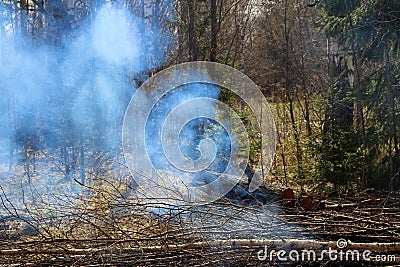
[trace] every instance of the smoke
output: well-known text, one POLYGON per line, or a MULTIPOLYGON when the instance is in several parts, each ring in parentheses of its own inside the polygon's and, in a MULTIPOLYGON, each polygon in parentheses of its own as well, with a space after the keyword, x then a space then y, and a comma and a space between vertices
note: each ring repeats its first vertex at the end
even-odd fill
MULTIPOLYGON (((1 113, 0 156, 3 171, 8 168, 11 172, 0 178, 1 184, 8 187, 5 193, 14 192, 15 197, 21 189, 28 188, 34 198, 43 198, 50 194, 70 197, 80 193, 83 188, 79 185, 88 183, 88 172, 107 172, 106 165, 121 154, 122 143, 121 136, 124 113, 135 91, 132 79, 152 70, 165 59, 170 37, 154 25, 160 25, 154 22, 149 33, 143 30, 146 22, 134 16, 130 11, 117 5, 108 4, 94 9, 92 16, 82 20, 77 28, 72 27, 70 20, 60 19, 58 23, 53 18, 50 32, 46 27, 38 28, 39 34, 31 35, 23 31, 27 26, 14 18, 29 19, 1 6, 0 25, 1 29, 0 66, 1 113), (45 38, 38 41, 31 36, 45 38)), ((214 182, 220 174, 234 175, 244 172, 231 164, 239 164, 237 158, 239 147, 229 128, 231 116, 222 116, 215 103, 204 99, 218 100, 221 87, 214 85, 207 73, 192 72, 188 75, 208 82, 186 84, 172 90, 160 98, 146 118, 145 131, 146 151, 155 170, 171 173, 187 186, 199 186, 214 182), (175 158, 182 154, 182 162, 212 159, 207 167, 195 172, 187 170, 187 166, 173 163, 166 155, 175 145, 163 146, 162 134, 164 125, 177 106, 182 107, 175 118, 176 123, 189 115, 192 119, 176 131, 179 150, 171 156, 175 158), (207 116, 197 116, 207 111, 207 116), (190 101, 196 99, 191 106, 190 101)), ((145 94, 140 96, 140 104, 133 113, 140 112, 140 105, 148 100, 145 94)), ((131 129, 131 135, 140 136, 142 128, 131 129)), ((135 158, 145 157, 136 153, 135 158)), ((139 169, 144 164, 139 160, 139 169)))
POLYGON ((66 89, 70 92, 74 90, 72 105, 72 121, 78 127, 80 134, 87 138, 92 137, 99 133, 103 138, 97 146, 111 150, 121 140, 114 140, 120 137, 118 125, 121 125, 124 110, 133 92, 132 86, 129 75, 139 73, 147 68, 140 60, 140 55, 146 53, 145 48, 140 42, 139 22, 128 11, 114 8, 102 7, 97 13, 93 21, 85 31, 76 40, 72 41, 67 50, 67 56, 63 62, 62 77, 62 83, 66 85, 66 89))
MULTIPOLYGON (((94 172, 106 173, 110 161, 121 156, 121 136, 124 113, 135 91, 132 78, 141 76, 163 62, 171 39, 161 28, 151 26, 151 31, 144 33, 143 28, 146 23, 133 15, 130 11, 117 5, 108 4, 94 9, 92 16, 82 20, 76 28, 71 27, 71 20, 62 19, 58 22, 51 20, 55 25, 40 28, 34 35, 23 32, 26 26, 21 26, 15 19, 17 11, 1 7, 0 88, 3 97, 1 101, 0 166, 0 183, 9 199, 17 198, 20 191, 31 192, 23 196, 34 202, 39 198, 54 205, 61 199, 68 199, 82 192, 82 184, 90 184, 90 175, 94 172), (37 41, 36 36, 44 37, 37 41)), ((184 115, 193 114, 193 118, 179 131, 179 148, 185 158, 194 161, 202 157, 202 151, 210 154, 205 158, 214 158, 205 171, 193 172, 176 169, 167 157, 161 134, 165 122, 176 107, 193 99, 207 98, 217 100, 220 94, 220 86, 204 83, 194 83, 181 86, 164 95, 151 111, 146 124, 146 148, 155 169, 171 173, 180 180, 185 180, 187 186, 200 186, 213 181, 227 169, 233 148, 231 138, 226 129, 218 122, 216 106, 208 101, 200 101, 179 111, 184 115), (214 144, 201 151, 200 147, 204 140, 212 140, 214 144), (211 116, 207 118, 195 115, 202 110, 208 110, 211 116)), ((139 101, 146 102, 146 94, 139 101)), ((137 130, 133 135, 141 135, 137 130)), ((28 20, 26 16, 19 17, 28 20)), ((144 155, 134 155, 139 158, 144 155)))
POLYGON ((67 196, 81 192, 78 185, 59 186, 63 181, 71 182, 75 179, 85 183, 85 171, 100 164, 97 160, 99 154, 105 154, 111 158, 121 153, 121 130, 124 112, 135 89, 132 78, 142 76, 164 61, 171 39, 165 31, 153 27, 152 33, 145 34, 143 26, 145 22, 130 11, 116 4, 106 4, 99 7, 93 7, 92 15, 78 22, 79 26, 73 26, 71 20, 66 19, 70 14, 56 21, 50 14, 43 15, 40 21, 48 23, 47 27, 37 27, 34 34, 28 31, 32 18, 21 11, 0 4, 0 184, 10 199, 21 197, 18 192, 29 188, 34 198, 61 193, 67 196), (149 53, 153 53, 149 62, 149 53), (157 47, 149 51, 152 46, 157 47))
POLYGON ((222 127, 218 121, 217 107, 208 101, 201 101, 202 98, 218 99, 220 92, 220 88, 215 85, 200 83, 191 83, 179 87, 166 94, 155 104, 150 113, 146 126, 146 149, 155 170, 172 171, 176 177, 189 177, 186 186, 195 186, 199 183, 209 183, 213 181, 217 178, 217 174, 223 173, 227 167, 229 158, 231 153, 231 140, 227 130, 222 127), (184 164, 178 164, 175 167, 172 162, 166 156, 169 152, 175 145, 164 144, 166 139, 168 143, 176 137, 172 135, 177 135, 177 144, 180 151, 174 151, 172 158, 177 158, 180 153, 190 162, 196 161, 202 157, 214 159, 204 170, 193 172, 188 172, 188 168, 184 168, 184 164), (168 123, 167 118, 173 114, 172 122, 177 123, 185 117, 190 117, 190 120, 181 128, 173 128, 170 132, 170 136, 165 136, 168 131, 162 128, 168 123), (212 140, 214 147, 209 147, 203 151, 210 156, 201 155, 200 142, 206 139, 212 140), (204 110, 209 110, 212 116, 206 118, 198 115, 204 110), (195 103, 184 106, 188 101, 197 99, 195 103), (181 107, 180 112, 174 112, 174 108, 181 107))

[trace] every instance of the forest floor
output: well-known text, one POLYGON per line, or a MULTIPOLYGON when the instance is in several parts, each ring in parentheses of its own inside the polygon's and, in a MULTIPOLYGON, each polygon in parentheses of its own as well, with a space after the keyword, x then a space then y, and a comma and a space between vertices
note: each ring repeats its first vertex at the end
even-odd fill
MULTIPOLYGON (((226 199, 214 204, 199 207, 163 208, 142 209, 130 214, 106 214, 93 216, 90 223, 84 224, 81 216, 79 231, 93 231, 94 226, 104 226, 104 230, 108 234, 88 235, 72 235, 48 236, 30 231, 35 227, 22 227, 29 222, 22 218, 15 220, 4 218, 0 225, 0 266, 163 266, 173 265, 178 266, 237 266, 252 265, 275 266, 301 265, 306 266, 342 266, 342 262, 324 258, 316 261, 284 262, 273 259, 261 262, 257 257, 259 251, 267 247, 271 249, 293 248, 302 249, 315 248, 317 252, 330 247, 334 249, 338 240, 346 239, 349 249, 371 250, 374 255, 394 255, 394 258, 378 263, 382 265, 400 263, 400 212, 399 193, 389 193, 373 190, 365 190, 356 197, 342 199, 312 199, 312 206, 305 206, 300 197, 290 201, 279 199, 263 205, 245 205, 226 199), (138 219, 139 212, 143 217, 138 219), (14 233, 18 228, 19 234, 14 233)), ((345 266, 376 266, 370 262, 348 261, 345 266)), ((72 222, 77 226, 77 219, 72 222)))

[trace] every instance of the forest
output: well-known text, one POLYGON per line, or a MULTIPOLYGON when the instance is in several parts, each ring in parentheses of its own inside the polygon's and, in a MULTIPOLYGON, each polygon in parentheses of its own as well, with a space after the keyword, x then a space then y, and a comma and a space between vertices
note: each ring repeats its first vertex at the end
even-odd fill
POLYGON ((0 0, 0 266, 360 266, 393 265, 400 262, 400 2, 390 0, 52 0, 0 0), (346 258, 333 258, 322 253, 329 248, 344 251, 346 258))

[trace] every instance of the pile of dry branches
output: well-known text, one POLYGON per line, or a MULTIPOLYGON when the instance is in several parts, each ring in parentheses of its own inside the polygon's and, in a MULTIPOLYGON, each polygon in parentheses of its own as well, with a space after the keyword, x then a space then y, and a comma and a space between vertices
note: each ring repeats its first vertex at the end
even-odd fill
MULTIPOLYGON (((183 205, 175 206, 152 199, 140 199, 128 191, 133 189, 125 185, 117 187, 104 182, 86 187, 87 192, 68 202, 56 203, 37 203, 22 214, 3 194, 1 200, 6 214, 0 222, 0 266, 24 265, 35 266, 163 266, 168 265, 191 266, 215 265, 219 266, 268 265, 281 265, 289 264, 272 258, 261 262, 257 254, 266 248, 270 250, 313 249, 317 251, 337 248, 336 240, 343 239, 348 241, 348 249, 370 250, 376 254, 398 255, 395 261, 400 261, 400 212, 399 195, 365 191, 356 198, 321 200, 313 199, 311 207, 304 208, 299 198, 289 205, 286 200, 275 200, 264 205, 256 201, 243 203, 227 199, 207 205, 183 205)), ((332 260, 324 258, 316 262, 310 261, 301 261, 303 265, 324 264, 332 260)))

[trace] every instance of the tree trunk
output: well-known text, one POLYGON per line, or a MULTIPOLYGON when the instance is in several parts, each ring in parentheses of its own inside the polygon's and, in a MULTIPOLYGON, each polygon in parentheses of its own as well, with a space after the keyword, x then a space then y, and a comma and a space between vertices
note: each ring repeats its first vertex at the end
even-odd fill
POLYGON ((195 16, 194 5, 192 0, 187 0, 188 10, 189 19, 188 34, 188 40, 190 60, 193 61, 197 61, 198 57, 198 52, 195 28, 195 16))
POLYGON ((304 178, 304 174, 302 164, 303 159, 302 158, 302 149, 300 144, 299 133, 294 112, 294 108, 293 95, 293 84, 291 76, 290 65, 290 57, 289 53, 290 49, 290 28, 288 18, 288 0, 285 0, 284 13, 284 26, 285 48, 285 82, 286 96, 289 102, 289 113, 295 141, 296 150, 297 168, 297 172, 300 179, 304 178))
POLYGON ((210 53, 210 61, 214 62, 216 61, 217 39, 217 30, 218 32, 217 25, 217 9, 216 0, 211 0, 210 14, 211 24, 211 34, 210 53))

